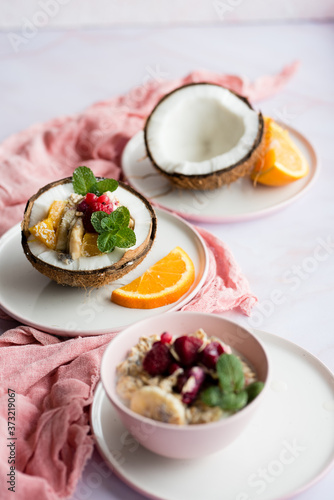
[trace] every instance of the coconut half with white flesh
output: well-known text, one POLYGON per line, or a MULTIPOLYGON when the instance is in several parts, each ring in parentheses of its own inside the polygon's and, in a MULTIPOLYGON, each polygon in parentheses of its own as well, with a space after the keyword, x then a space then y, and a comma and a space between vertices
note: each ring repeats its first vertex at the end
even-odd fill
POLYGON ((84 230, 81 218, 76 216, 76 210, 68 207, 64 210, 60 224, 57 231, 58 236, 55 250, 49 248, 34 237, 28 229, 47 217, 50 206, 56 200, 67 200, 74 192, 71 177, 48 184, 38 191, 27 203, 22 224, 22 244, 25 255, 34 267, 44 275, 60 284, 76 287, 99 287, 116 280, 123 276, 133 269, 143 260, 150 250, 155 239, 157 224, 155 213, 150 203, 131 187, 119 181, 117 189, 111 194, 119 201, 119 204, 128 208, 136 237, 136 243, 130 248, 115 248, 112 252, 88 257, 80 254, 80 246, 84 230), (68 245, 73 259, 67 259, 62 252, 66 245, 62 236, 62 230, 66 237, 71 232, 68 245))
POLYGON ((217 188, 225 184, 229 184, 250 173, 262 153, 264 145, 264 121, 261 113, 254 110, 247 99, 219 85, 207 83, 194 83, 178 88, 162 98, 148 117, 144 131, 144 137, 147 154, 155 168, 173 183, 182 188, 203 190, 217 188))

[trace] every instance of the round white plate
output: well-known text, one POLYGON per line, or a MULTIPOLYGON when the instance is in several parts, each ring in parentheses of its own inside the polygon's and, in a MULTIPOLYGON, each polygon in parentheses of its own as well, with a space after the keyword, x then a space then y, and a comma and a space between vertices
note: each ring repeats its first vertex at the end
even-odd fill
POLYGON ((0 240, 0 305, 9 315, 23 323, 60 336, 84 336, 102 334, 120 330, 133 323, 149 316, 159 314, 166 311, 179 309, 195 295, 202 285, 206 277, 208 269, 208 261, 205 243, 197 232, 183 220, 161 209, 156 209, 157 221, 157 235, 151 251, 139 266, 122 278, 112 284, 98 289, 89 290, 60 286, 35 270, 24 255, 21 245, 21 234, 19 224, 9 230, 0 240), (166 255, 176 246, 182 247, 194 262, 196 276, 194 283, 188 292, 178 301, 170 305, 148 310, 125 308, 110 302, 111 290, 128 283, 139 276, 154 263, 166 255))
POLYGON ((270 388, 261 408, 240 437, 227 448, 206 458, 194 460, 174 460, 158 456, 140 446, 122 425, 101 384, 97 388, 91 410, 91 422, 98 449, 109 466, 126 483, 149 498, 168 500, 219 500, 223 499, 236 500, 281 500, 290 498, 309 487, 326 473, 334 461, 334 376, 317 358, 298 346, 282 338, 262 332, 255 331, 265 345, 270 358, 272 371, 270 388))
POLYGON ((258 184, 255 189, 249 178, 243 178, 231 184, 212 191, 204 191, 182 190, 171 185, 167 179, 157 172, 146 155, 143 132, 139 132, 127 143, 122 156, 122 166, 124 174, 131 185, 155 204, 172 211, 192 221, 215 223, 216 222, 231 222, 248 220, 272 213, 294 201, 308 190, 315 180, 318 169, 317 157, 314 149, 307 139, 297 131, 287 125, 283 125, 289 132, 292 138, 305 156, 310 166, 310 172, 306 177, 283 187, 271 187, 258 184))

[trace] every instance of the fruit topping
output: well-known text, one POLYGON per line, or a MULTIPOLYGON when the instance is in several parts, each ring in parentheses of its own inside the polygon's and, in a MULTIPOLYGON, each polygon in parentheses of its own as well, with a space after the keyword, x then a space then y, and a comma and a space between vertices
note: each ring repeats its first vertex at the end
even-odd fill
POLYGON ((153 344, 151 348, 147 353, 143 361, 143 367, 149 374, 153 376, 166 374, 172 362, 172 360, 168 346, 162 342, 158 341, 153 344))
POLYGON ((196 363, 199 356, 199 350, 202 346, 203 342, 200 338, 192 336, 184 335, 176 339, 173 345, 177 360, 181 365, 186 367, 192 365, 196 363))
POLYGON ((184 373, 179 375, 177 382, 177 387, 182 396, 182 402, 188 405, 192 403, 196 398, 202 386, 205 379, 205 373, 202 367, 195 366, 186 370, 184 373))
POLYGON ((83 213, 83 221, 86 232, 96 232, 91 222, 91 217, 92 213, 99 211, 109 214, 114 211, 114 204, 112 200, 105 194, 98 197, 93 193, 87 193, 85 197, 79 204, 77 207, 77 211, 83 213))
POLYGON ((212 341, 206 345, 204 349, 200 354, 200 361, 203 365, 209 369, 214 369, 216 368, 216 364, 220 355, 224 353, 224 349, 223 347, 219 342, 215 341, 212 341))
POLYGON ((172 342, 173 338, 172 334, 171 334, 168 332, 163 332, 165 333, 161 334, 161 339, 160 339, 162 343, 170 344, 172 342))

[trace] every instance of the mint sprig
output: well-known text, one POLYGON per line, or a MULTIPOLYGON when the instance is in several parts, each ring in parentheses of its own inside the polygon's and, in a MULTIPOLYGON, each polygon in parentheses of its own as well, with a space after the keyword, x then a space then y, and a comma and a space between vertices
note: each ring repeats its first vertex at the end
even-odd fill
POLYGON ((93 193, 97 195, 97 196, 101 196, 104 192, 108 191, 112 192, 116 190, 118 186, 118 182, 113 179, 105 179, 98 181, 93 173, 89 167, 83 166, 79 166, 74 172, 72 177, 72 181, 74 192, 84 196, 88 193, 93 193))
POLYGON ((133 230, 128 227, 130 219, 130 212, 126 207, 122 206, 116 209, 115 211, 110 214, 100 211, 94 212, 91 216, 91 223, 99 235, 97 239, 97 245, 100 251, 104 253, 109 253, 113 251, 115 247, 124 248, 128 248, 132 246, 136 243, 136 236, 133 230))
POLYGON ((224 354, 219 357, 216 367, 219 380, 220 387, 224 393, 238 392, 243 389, 245 383, 243 369, 241 361, 235 356, 231 354, 224 354))
POLYGON ((248 404, 260 393, 264 386, 263 382, 257 381, 245 387, 245 381, 242 364, 239 358, 232 354, 223 353, 218 359, 216 367, 218 378, 218 385, 213 385, 206 388, 201 394, 201 399, 203 403, 211 407, 217 406, 226 411, 235 412, 241 409, 248 404))

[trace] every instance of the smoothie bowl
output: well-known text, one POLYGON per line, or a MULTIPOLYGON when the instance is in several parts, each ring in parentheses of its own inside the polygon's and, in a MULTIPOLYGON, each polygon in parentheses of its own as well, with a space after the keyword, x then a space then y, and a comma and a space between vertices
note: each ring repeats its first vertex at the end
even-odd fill
POLYGON ((160 455, 180 459, 201 457, 218 451, 231 443, 243 431, 262 402, 268 387, 269 364, 265 349, 255 336, 245 328, 216 315, 188 312, 174 312, 148 318, 126 329, 111 341, 104 354, 101 366, 101 380, 108 397, 118 413, 123 424, 144 447, 160 455))

